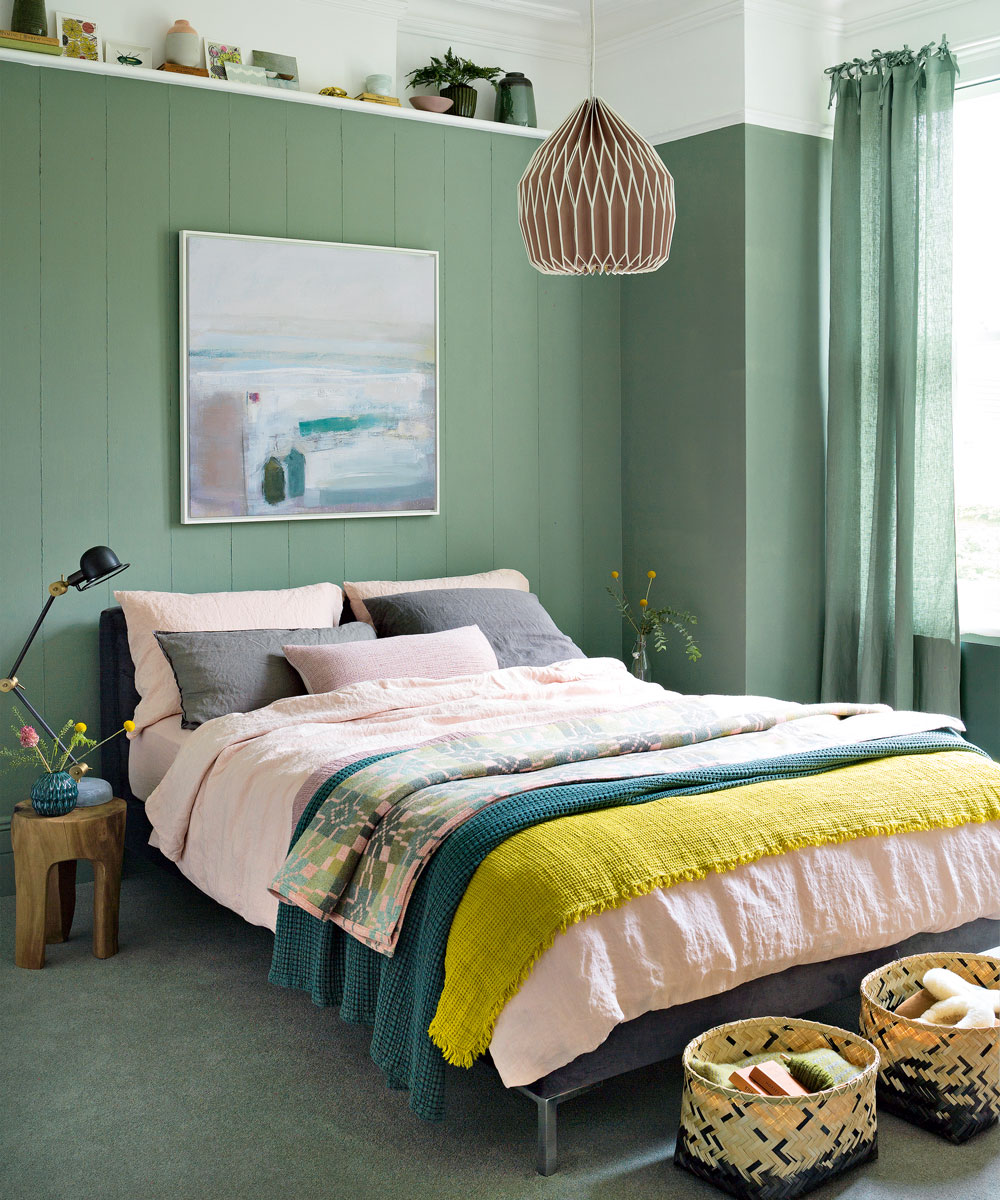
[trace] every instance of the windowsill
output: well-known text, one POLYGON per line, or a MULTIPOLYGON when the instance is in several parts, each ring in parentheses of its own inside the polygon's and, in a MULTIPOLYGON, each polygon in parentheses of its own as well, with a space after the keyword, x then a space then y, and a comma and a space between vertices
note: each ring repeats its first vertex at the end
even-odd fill
POLYGON ((990 634, 970 632, 962 632, 960 636, 960 641, 964 643, 969 643, 995 646, 1000 647, 1000 634, 990 634))
POLYGON ((422 112, 407 106, 397 107, 343 98, 321 96, 315 93, 215 81, 211 79, 143 68, 126 68, 115 63, 91 62, 34 52, 0 48, 0 62, 12 62, 40 68, 75 71, 175 86, 201 88, 230 94, 254 96, 270 100, 336 108, 382 117, 442 125, 454 128, 541 140, 548 136, 549 131, 505 124, 499 122, 422 112))

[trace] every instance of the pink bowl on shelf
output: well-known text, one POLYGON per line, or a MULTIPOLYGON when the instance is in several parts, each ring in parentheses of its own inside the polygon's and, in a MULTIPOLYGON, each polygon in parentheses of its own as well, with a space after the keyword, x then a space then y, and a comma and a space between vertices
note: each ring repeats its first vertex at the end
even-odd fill
POLYGON ((453 106, 453 100, 448 97, 427 95, 410 97, 410 105, 418 110, 439 113, 444 113, 453 106))

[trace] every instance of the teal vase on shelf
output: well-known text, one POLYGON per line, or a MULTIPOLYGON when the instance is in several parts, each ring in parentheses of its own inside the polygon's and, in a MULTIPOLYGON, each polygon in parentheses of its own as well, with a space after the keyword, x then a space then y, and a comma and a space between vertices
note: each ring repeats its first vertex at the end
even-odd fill
POLYGON ((66 771, 46 772, 37 778, 32 786, 30 793, 33 808, 40 816, 61 816, 73 810, 77 804, 78 789, 76 780, 66 771))
POLYGON ((525 77, 523 73, 511 71, 496 85, 496 98, 494 116, 496 122, 534 128, 536 125, 536 113, 532 82, 525 77))
POLYGON ((48 23, 46 7, 44 0, 14 0, 11 22, 11 30, 19 33, 43 37, 48 36, 48 23))

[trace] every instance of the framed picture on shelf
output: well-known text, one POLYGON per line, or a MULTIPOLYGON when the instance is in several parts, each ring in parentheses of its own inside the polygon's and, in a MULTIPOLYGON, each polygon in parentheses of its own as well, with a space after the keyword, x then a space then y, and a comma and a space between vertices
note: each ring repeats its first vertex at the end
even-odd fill
POLYGON ((210 77, 223 81, 227 81, 226 63, 242 64, 243 60, 241 48, 230 42, 216 42, 205 39, 205 61, 210 77))
POLYGON ((265 68, 226 61, 224 65, 225 73, 228 82, 231 82, 261 86, 267 86, 267 77, 265 68))
POLYGON ((433 251, 186 231, 180 233, 181 361, 181 519, 184 523, 274 521, 340 517, 432 515, 438 513, 438 254, 433 251))
POLYGON ((294 90, 298 90, 299 84, 297 61, 294 57, 261 50, 252 50, 254 65, 265 69, 269 86, 294 90))
POLYGON ((101 47, 97 20, 89 17, 65 13, 56 11, 56 35, 62 46, 62 56, 97 62, 101 61, 101 47))
POLYGON ((121 66, 129 68, 141 67, 152 68, 152 49, 148 47, 138 46, 133 43, 113 41, 106 38, 104 45, 104 62, 109 63, 116 63, 121 66))

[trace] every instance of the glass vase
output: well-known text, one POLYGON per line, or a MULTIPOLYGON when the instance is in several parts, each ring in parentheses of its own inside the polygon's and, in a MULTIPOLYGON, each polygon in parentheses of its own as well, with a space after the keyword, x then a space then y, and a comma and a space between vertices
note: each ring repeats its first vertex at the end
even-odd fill
POLYGON ((647 649, 647 639, 645 634, 639 634, 632 651, 632 658, 631 673, 637 678, 643 681, 648 681, 650 669, 649 659, 647 649))
POLYGON ((73 810, 77 804, 78 789, 76 781, 65 771, 46 772, 38 777, 32 786, 30 793, 33 808, 41 816, 61 816, 73 810))

